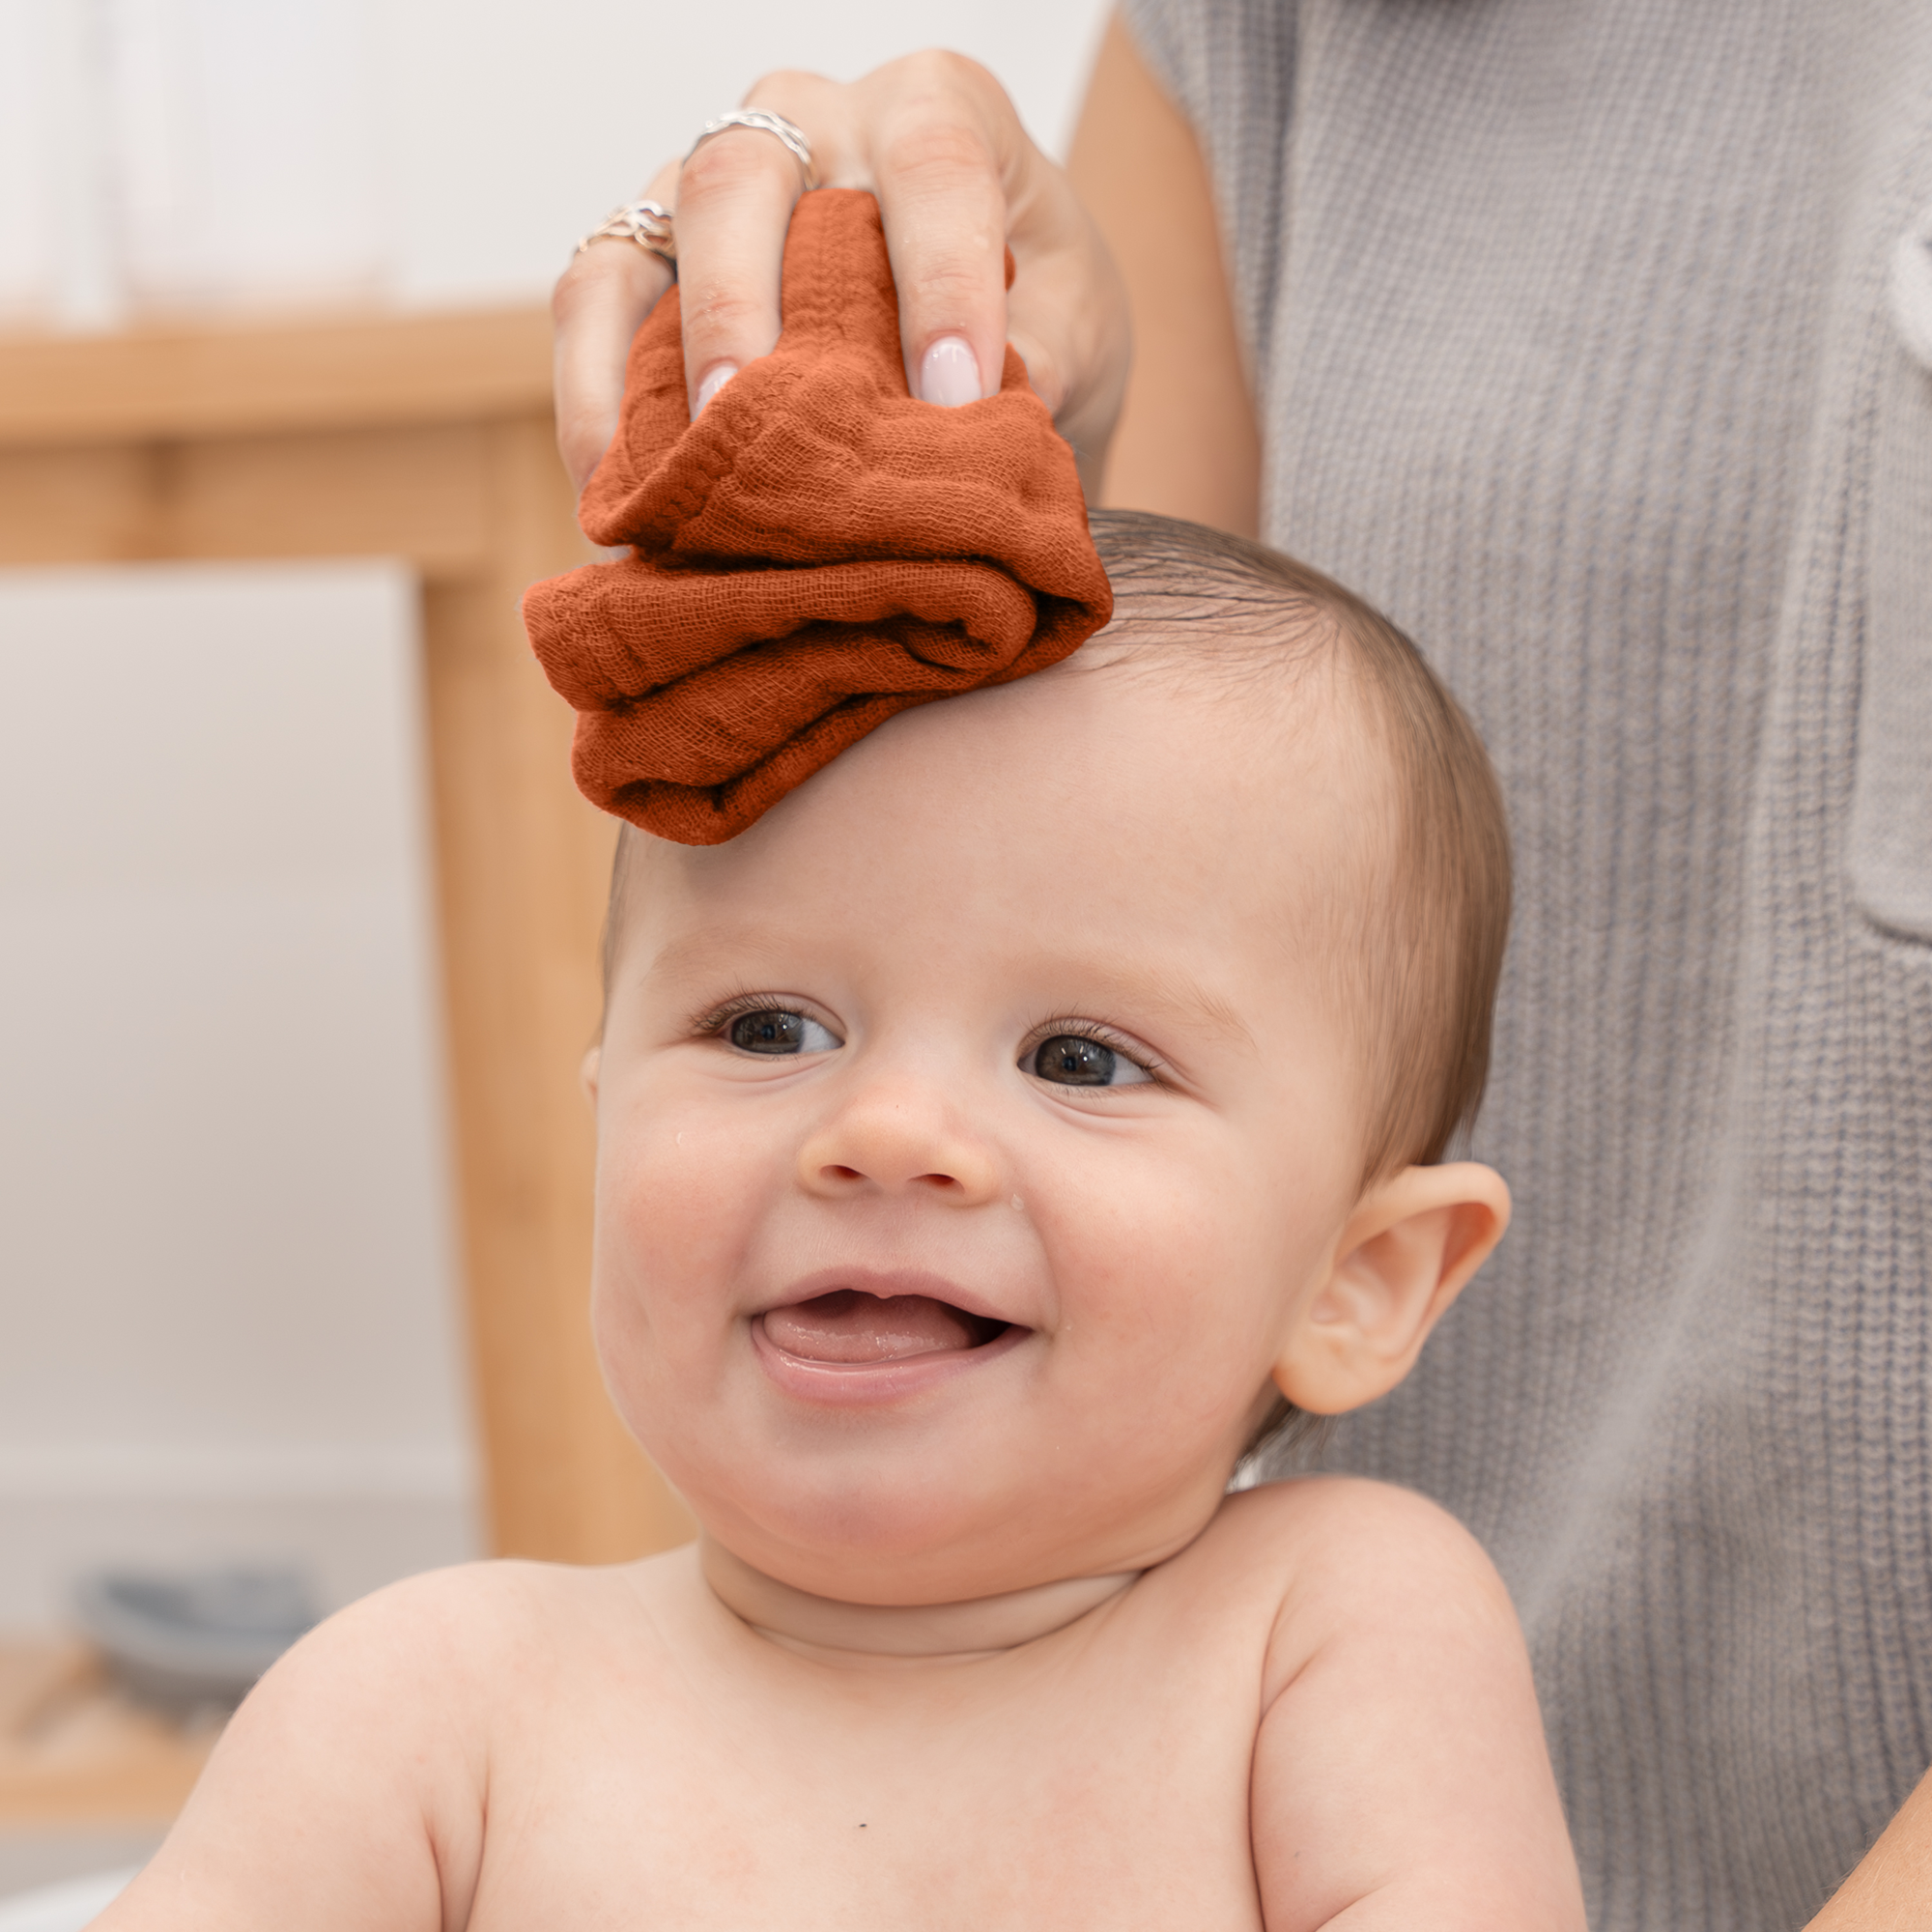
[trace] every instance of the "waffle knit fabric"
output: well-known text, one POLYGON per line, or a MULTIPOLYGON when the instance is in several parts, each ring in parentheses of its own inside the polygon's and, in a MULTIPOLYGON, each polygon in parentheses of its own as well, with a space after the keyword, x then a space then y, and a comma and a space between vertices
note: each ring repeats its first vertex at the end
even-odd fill
POLYGON ((1932 9, 1921 0, 1125 0, 1136 44, 1197 130, 1211 172, 1263 432, 1265 536, 1377 600, 1429 651, 1487 737, 1512 808, 1520 894, 1490 1097, 1472 1142, 1516 1189, 1517 1224, 1396 1397, 1344 1425, 1328 1462, 1420 1487, 1466 1520, 1500 1562, 1526 1625, 1597 1932, 1786 1932, 1812 1915, 1932 1760, 1932 9))
POLYGON ((598 805, 658 835, 695 845, 728 839, 844 748, 906 706, 1027 674, 1064 658, 1108 618, 1112 593, 1091 541, 1075 462, 1009 347, 1001 390, 962 409, 943 409, 912 399, 903 369, 896 298, 877 205, 867 192, 824 189, 800 202, 784 250, 781 339, 690 420, 676 291, 662 301, 635 338, 619 431, 582 496, 580 519, 595 542, 635 547, 630 556, 533 585, 523 607, 532 642, 553 684, 579 711, 573 761, 580 787, 598 805))

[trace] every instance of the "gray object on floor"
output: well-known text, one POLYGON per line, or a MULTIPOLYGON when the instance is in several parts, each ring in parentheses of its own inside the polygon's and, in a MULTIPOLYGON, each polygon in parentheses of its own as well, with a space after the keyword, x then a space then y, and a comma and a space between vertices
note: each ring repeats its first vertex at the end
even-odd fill
POLYGON ((278 1657, 318 1620, 306 1577, 292 1569, 225 1568, 173 1573, 104 1571, 82 1577, 75 1590, 74 1615, 81 1632, 101 1650, 118 1681, 136 1698, 180 1711, 207 1704, 235 1705, 278 1657))

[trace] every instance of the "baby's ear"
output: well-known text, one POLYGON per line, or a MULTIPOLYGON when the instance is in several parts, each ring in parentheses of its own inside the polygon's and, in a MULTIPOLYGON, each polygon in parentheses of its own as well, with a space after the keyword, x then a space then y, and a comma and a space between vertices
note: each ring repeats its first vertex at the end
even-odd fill
POLYGON ((580 1083, 594 1111, 597 1103, 599 1082, 601 1067, 601 1042, 587 1049, 580 1065, 580 1083))
POLYGON ((1358 1204, 1343 1235, 1331 1272, 1298 1315, 1272 1374, 1278 1388, 1299 1408, 1313 1413, 1337 1414, 1372 1402, 1404 1379, 1433 1327, 1492 1250, 1508 1226, 1511 1208, 1507 1185, 1492 1168, 1471 1161, 1406 1169, 1371 1188, 1358 1204))

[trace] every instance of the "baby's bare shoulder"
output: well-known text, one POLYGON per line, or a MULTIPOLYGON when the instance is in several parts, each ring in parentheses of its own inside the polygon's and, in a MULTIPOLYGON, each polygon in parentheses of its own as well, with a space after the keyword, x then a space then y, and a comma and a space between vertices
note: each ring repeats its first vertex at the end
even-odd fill
POLYGON ((1230 1497, 1197 1546, 1208 1566, 1238 1571, 1274 1608, 1274 1651, 1290 1667, 1342 1631, 1357 1638, 1367 1632, 1471 1617, 1516 1626, 1507 1592, 1489 1557, 1471 1534, 1445 1509, 1410 1490, 1353 1476, 1304 1476, 1264 1485, 1230 1497))
POLYGON ((371 1932, 420 1932, 465 1919, 479 1867, 493 1761, 514 1750, 561 1663, 620 1624, 633 1588, 624 1571, 583 1571, 511 1562, 469 1565, 414 1577, 361 1600, 319 1625, 273 1666, 234 1716, 168 1842, 104 1922, 118 1932, 213 1932, 272 1922, 296 1932, 351 1922, 371 1932))
POLYGON ((507 1672, 524 1672, 563 1642, 588 1634, 621 1613, 627 1598, 623 1571, 576 1568, 513 1560, 497 1560, 458 1566, 407 1578, 357 1601, 316 1627, 275 1667, 255 1695, 286 1683, 289 1692, 309 1688, 310 1681, 347 1674, 364 1683, 382 1683, 389 1695, 415 1682, 435 1683, 442 1692, 463 1677, 501 1687, 507 1672))
POLYGON ((1453 1568, 1472 1564, 1487 1574, 1494 1574, 1476 1540, 1448 1511, 1416 1492, 1362 1476, 1315 1474, 1265 1483, 1229 1496, 1201 1540, 1203 1545, 1224 1546, 1247 1560, 1277 1560, 1296 1566, 1335 1561, 1352 1574, 1364 1563, 1395 1557, 1406 1565, 1423 1562, 1453 1568))
POLYGON ((355 1602, 310 1632, 273 1666, 240 1709, 210 1769, 214 1776, 228 1769, 224 1760, 277 1762, 296 1749, 310 1761, 332 1760, 340 1770, 374 1761, 415 1766, 418 1788, 412 1795, 439 1824, 449 1824, 486 1782, 491 1753, 518 1724, 520 1712, 544 1695, 557 1660, 580 1654, 600 1627, 612 1621, 624 1595, 622 1573, 500 1560, 461 1566, 410 1577, 355 1602))

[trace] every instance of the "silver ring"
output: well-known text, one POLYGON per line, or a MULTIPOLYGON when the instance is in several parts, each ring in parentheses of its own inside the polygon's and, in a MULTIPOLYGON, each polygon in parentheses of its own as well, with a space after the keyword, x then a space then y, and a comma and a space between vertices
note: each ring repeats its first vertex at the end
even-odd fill
POLYGON ((575 253, 581 253, 594 242, 606 238, 628 239, 668 265, 676 275, 676 249, 672 213, 654 200, 639 198, 618 208, 578 242, 575 253))
POLYGON ((715 135, 735 128, 744 128, 773 135, 789 151, 801 169, 804 188, 808 191, 818 188, 819 181, 808 140, 802 130, 781 115, 762 109, 737 109, 725 112, 705 123, 685 157, 687 161, 699 146, 715 135))

